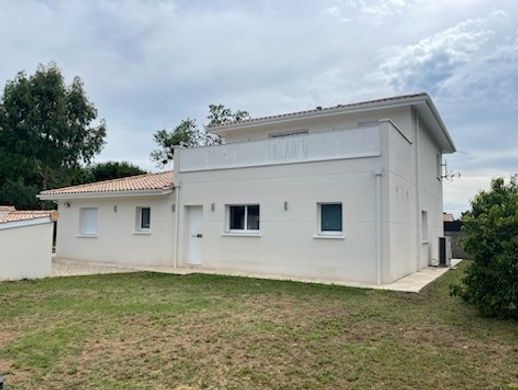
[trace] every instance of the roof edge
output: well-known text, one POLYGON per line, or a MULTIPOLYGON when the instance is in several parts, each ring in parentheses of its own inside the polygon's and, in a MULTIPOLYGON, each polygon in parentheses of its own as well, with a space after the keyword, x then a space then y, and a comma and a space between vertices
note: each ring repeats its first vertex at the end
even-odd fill
POLYGON ((430 96, 425 92, 419 92, 419 93, 395 96, 379 99, 369 100, 346 104, 341 104, 334 106, 317 109, 305 110, 288 113, 259 117, 228 124, 213 126, 207 126, 205 130, 217 134, 230 130, 242 128, 250 128, 260 126, 267 124, 287 122, 289 121, 338 115, 351 112, 367 110, 382 107, 396 107, 430 99, 430 96))
POLYGON ((41 193, 36 195, 37 198, 41 200, 60 200, 75 199, 98 198, 106 198, 136 196, 151 196, 164 195, 172 193, 175 187, 174 185, 170 188, 165 189, 147 190, 136 190, 114 191, 81 192, 71 193, 51 193, 47 194, 41 193))

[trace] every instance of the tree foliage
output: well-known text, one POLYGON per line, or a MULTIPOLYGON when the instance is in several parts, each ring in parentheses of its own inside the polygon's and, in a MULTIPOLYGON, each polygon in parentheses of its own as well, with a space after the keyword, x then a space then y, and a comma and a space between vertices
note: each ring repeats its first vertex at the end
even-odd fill
POLYGON ((0 100, 0 203, 14 204, 18 207, 37 207, 36 193, 45 189, 68 184, 70 172, 82 164, 88 164, 103 146, 106 133, 106 126, 103 120, 97 121, 97 111, 86 95, 82 81, 79 77, 75 77, 70 85, 66 85, 62 74, 57 64, 40 65, 32 76, 23 72, 18 73, 14 79, 7 82, 0 100), (29 202, 22 199, 33 199, 33 203, 29 202))
MULTIPOLYGON (((159 147, 151 153, 151 159, 159 166, 163 167, 173 160, 174 156, 174 147, 179 146, 190 147, 207 146, 221 143, 221 139, 216 135, 208 132, 203 128, 199 128, 195 120, 188 118, 181 121, 176 127, 169 131, 165 129, 158 130, 154 134, 154 140, 159 147)), ((235 112, 221 104, 217 105, 210 104, 209 107, 208 121, 206 127, 235 123, 250 117, 247 111, 238 110, 235 112)))
POLYGON ((472 202, 472 209, 463 215, 463 227, 461 242, 465 250, 473 256, 473 262, 467 270, 461 284, 452 287, 452 293, 460 297, 467 302, 475 305, 485 316, 500 317, 511 317, 518 318, 518 186, 513 182, 505 186, 503 178, 499 178, 492 181, 491 190, 479 192, 472 202))
POLYGON ((120 162, 116 161, 108 161, 87 166, 77 167, 70 171, 70 185, 76 185, 99 181, 108 180, 144 174, 148 173, 137 166, 125 161, 120 162))

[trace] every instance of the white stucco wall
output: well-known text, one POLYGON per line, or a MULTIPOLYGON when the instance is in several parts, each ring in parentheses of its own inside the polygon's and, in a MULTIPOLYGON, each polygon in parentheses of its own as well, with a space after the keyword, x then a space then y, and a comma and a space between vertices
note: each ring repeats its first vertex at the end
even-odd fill
POLYGON ((175 197, 171 194, 157 196, 135 197, 130 196, 120 197, 81 199, 70 199, 66 201, 59 201, 58 206, 60 217, 57 227, 57 243, 56 256, 64 258, 149 266, 172 266, 173 252, 173 234, 174 214, 171 209, 175 197), (93 237, 82 237, 79 233, 79 215, 81 207, 98 207, 97 235, 93 237), (136 231, 136 207, 151 207, 151 228, 149 234, 141 234, 136 231), (71 207, 66 207, 64 203, 69 203, 71 207), (118 211, 113 211, 116 205, 118 211))
POLYGON ((442 183, 437 174, 437 154, 441 154, 439 146, 434 142, 428 130, 419 118, 416 113, 412 112, 410 118, 412 118, 411 127, 408 137, 413 144, 407 142, 396 132, 389 133, 388 161, 387 174, 388 183, 390 260, 389 275, 393 280, 438 262, 438 237, 443 235, 442 218, 443 207, 442 188, 442 183), (426 244, 422 236, 421 213, 424 209, 428 215, 428 239, 426 244))
POLYGON ((50 276, 51 272, 52 246, 53 223, 49 222, 22 226, 4 229, 0 229, 0 280, 16 280, 26 278, 30 279, 50 276))
POLYGON ((246 128, 227 131, 223 135, 226 143, 241 142, 259 140, 268 138, 270 134, 280 134, 284 132, 288 133, 296 131, 306 130, 311 133, 325 131, 357 128, 360 125, 366 125, 383 119, 390 118, 401 128, 406 132, 411 133, 413 128, 410 113, 410 108, 406 107, 398 108, 374 110, 366 112, 358 112, 339 115, 332 117, 312 119, 305 119, 279 124, 266 124, 250 128, 246 128))
POLYGON ((373 282, 375 277, 375 178, 373 172, 374 159, 314 163, 193 173, 182 175, 181 182, 182 209, 180 226, 185 227, 180 232, 179 265, 187 265, 189 237, 185 228, 188 224, 185 206, 194 205, 203 205, 203 235, 201 255, 203 267, 300 277, 373 282), (225 204, 260 204, 260 236, 247 237, 226 235, 225 204), (318 233, 317 202, 343 202, 344 239, 313 238, 318 233), (284 202, 288 202, 288 210, 284 210, 284 202), (214 212, 210 207, 214 203, 214 212))

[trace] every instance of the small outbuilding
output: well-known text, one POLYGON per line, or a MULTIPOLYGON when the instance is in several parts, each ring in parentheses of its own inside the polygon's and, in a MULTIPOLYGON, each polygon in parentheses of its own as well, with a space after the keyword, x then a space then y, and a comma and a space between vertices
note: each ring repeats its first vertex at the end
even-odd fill
POLYGON ((58 216, 57 211, 26 211, 16 210, 11 206, 0 206, 0 281, 39 278, 50 276, 52 263, 52 244, 54 224, 58 216))

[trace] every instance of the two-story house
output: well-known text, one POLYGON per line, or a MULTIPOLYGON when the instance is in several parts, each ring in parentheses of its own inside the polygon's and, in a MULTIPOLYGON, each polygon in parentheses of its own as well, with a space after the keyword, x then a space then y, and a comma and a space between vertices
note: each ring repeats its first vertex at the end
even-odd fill
POLYGON ((422 93, 253 119, 207 129, 224 139, 223 145, 175 150, 175 170, 42 192, 39 198, 57 201, 60 214, 57 236, 57 257, 151 266, 190 267, 322 280, 385 284, 438 262, 438 237, 442 236, 442 154, 455 152, 455 146, 430 97, 422 93))

